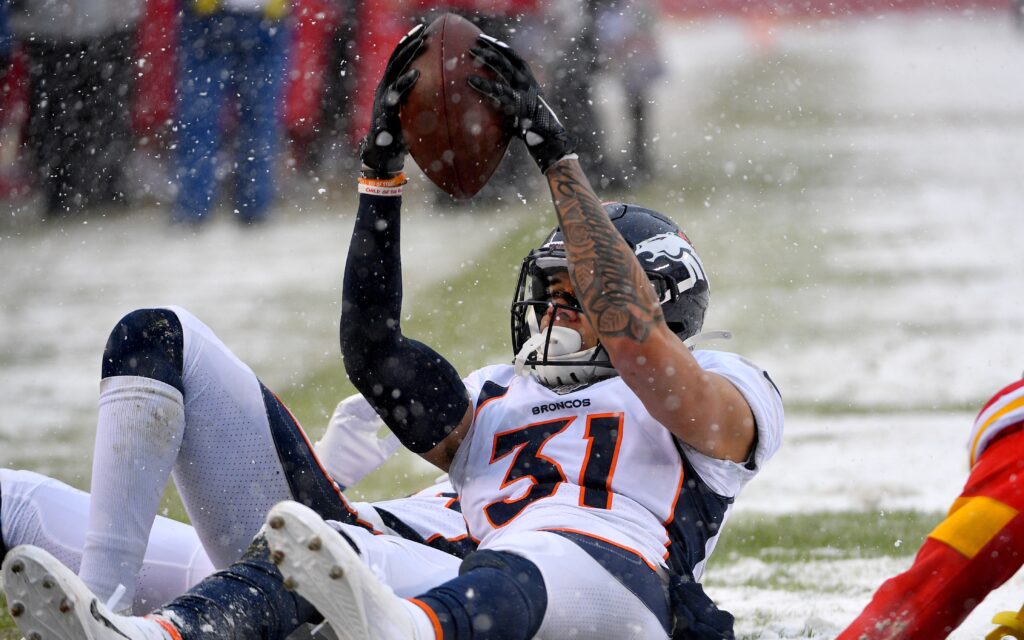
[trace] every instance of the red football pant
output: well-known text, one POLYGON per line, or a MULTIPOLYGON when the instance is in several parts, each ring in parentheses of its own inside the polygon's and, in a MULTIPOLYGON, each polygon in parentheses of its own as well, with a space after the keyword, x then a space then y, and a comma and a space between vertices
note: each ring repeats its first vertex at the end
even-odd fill
POLYGON ((862 613, 839 635, 837 640, 935 640, 947 637, 988 594, 1016 573, 1024 560, 1024 429, 998 438, 985 450, 970 475, 961 496, 954 504, 946 520, 933 530, 919 551, 911 568, 883 583, 862 613))

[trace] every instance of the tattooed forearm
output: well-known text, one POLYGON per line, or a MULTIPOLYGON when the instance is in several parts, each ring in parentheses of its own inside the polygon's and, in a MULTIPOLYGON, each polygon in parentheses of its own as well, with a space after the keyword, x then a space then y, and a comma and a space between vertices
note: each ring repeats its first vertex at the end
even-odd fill
POLYGON ((663 320, 661 308, 648 279, 632 251, 615 228, 575 160, 562 160, 551 167, 546 175, 551 186, 559 223, 564 235, 573 287, 585 311, 601 337, 627 337, 641 342, 646 339, 655 325, 663 320))

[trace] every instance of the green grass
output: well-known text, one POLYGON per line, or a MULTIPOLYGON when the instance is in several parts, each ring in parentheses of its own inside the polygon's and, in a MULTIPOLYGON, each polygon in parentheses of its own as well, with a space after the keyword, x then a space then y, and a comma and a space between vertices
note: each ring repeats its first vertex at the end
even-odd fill
POLYGON ((728 522, 711 562, 712 567, 719 566, 744 558, 756 558, 763 561, 784 564, 799 563, 824 559, 832 560, 906 556, 916 551, 926 536, 942 518, 942 514, 925 513, 913 511, 871 512, 859 511, 855 512, 823 512, 792 514, 777 516, 750 516, 734 518, 728 522))

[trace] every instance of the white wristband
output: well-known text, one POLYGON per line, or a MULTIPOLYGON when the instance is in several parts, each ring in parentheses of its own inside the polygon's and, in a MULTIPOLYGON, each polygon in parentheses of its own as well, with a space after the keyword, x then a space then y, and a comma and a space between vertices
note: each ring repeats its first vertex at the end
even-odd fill
POLYGON ((358 185, 358 193, 382 196, 401 197, 403 189, 402 186, 393 187, 389 187, 366 184, 360 182, 358 185))

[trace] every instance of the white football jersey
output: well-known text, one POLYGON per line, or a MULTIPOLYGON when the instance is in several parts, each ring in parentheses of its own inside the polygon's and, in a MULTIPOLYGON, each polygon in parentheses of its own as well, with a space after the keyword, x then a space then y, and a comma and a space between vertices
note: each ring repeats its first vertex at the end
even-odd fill
POLYGON ((972 468, 982 453, 998 434, 1010 428, 1018 428, 1024 425, 1024 379, 1014 383, 997 392, 982 409, 976 419, 968 443, 969 463, 972 468))
POLYGON ((475 549, 477 543, 469 537, 458 497, 449 480, 444 476, 435 484, 407 497, 370 503, 362 502, 349 503, 350 508, 354 510, 358 519, 372 526, 372 531, 396 535, 413 540, 422 539, 426 544, 460 557, 475 549))
POLYGON ((474 372, 466 380, 475 414, 473 426, 457 452, 451 468, 451 478, 462 499, 462 510, 471 534, 484 548, 507 533, 528 530, 563 530, 595 536, 640 554, 652 567, 663 564, 672 552, 672 564, 682 564, 698 577, 738 492, 777 450, 782 437, 783 413, 780 395, 763 370, 735 354, 715 351, 694 351, 699 365, 730 380, 748 401, 757 424, 757 447, 750 463, 742 464, 706 457, 682 443, 650 415, 637 396, 617 377, 559 393, 528 377, 517 376, 510 365, 491 366, 474 372))

